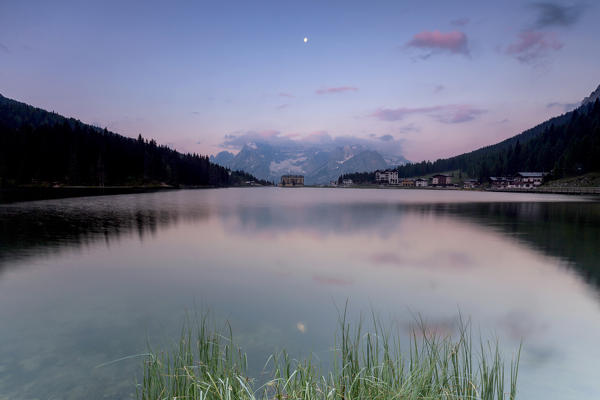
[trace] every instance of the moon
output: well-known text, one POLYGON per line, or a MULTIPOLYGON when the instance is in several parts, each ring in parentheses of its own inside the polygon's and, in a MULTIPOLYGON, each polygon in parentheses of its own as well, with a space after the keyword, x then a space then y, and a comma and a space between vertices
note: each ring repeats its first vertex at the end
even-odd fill
POLYGON ((305 44, 306 43, 308 42, 308 38, 306 37, 305 36, 303 40, 305 44))

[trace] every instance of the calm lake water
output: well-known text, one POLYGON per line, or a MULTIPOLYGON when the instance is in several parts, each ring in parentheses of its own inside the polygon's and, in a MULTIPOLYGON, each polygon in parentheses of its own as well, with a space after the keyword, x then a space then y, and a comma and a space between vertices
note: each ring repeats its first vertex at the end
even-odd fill
POLYGON ((268 354, 285 346, 294 355, 311 354, 325 363, 330 359, 339 308, 348 298, 353 319, 373 311, 408 335, 410 325, 420 314, 429 328, 448 335, 455 330, 459 310, 484 337, 498 336, 508 359, 523 339, 519 393, 520 399, 599 399, 600 389, 600 203, 583 197, 454 191, 248 188, 240 189, 195 190, 54 200, 0 205, 0 399, 134 399, 135 384, 140 375, 141 358, 117 359, 146 352, 148 343, 159 350, 175 342, 186 314, 209 310, 217 325, 229 320, 240 345, 248 352, 253 373, 259 376, 268 354))

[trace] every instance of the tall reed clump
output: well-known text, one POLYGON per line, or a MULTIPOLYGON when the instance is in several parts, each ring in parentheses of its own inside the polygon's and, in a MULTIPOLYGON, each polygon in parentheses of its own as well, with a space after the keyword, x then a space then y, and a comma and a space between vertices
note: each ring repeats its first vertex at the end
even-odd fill
POLYGON ((271 378, 259 387, 247 376, 247 357, 234 343, 230 328, 226 336, 208 328, 207 319, 203 318, 193 328, 188 322, 182 333, 178 347, 171 352, 155 353, 144 362, 143 380, 138 386, 138 398, 144 400, 213 400, 249 400, 320 399, 324 400, 381 399, 399 399, 488 400, 515 399, 520 348, 510 364, 510 375, 505 377, 505 363, 501 357, 497 341, 489 342, 480 341, 474 348, 469 325, 460 321, 457 339, 429 334, 422 323, 412 334, 408 351, 401 352, 399 335, 394 336, 374 317, 371 332, 364 332, 360 323, 353 330, 344 313, 340 317, 340 329, 336 336, 332 368, 323 375, 310 359, 300 361, 293 360, 284 352, 270 356, 267 364, 272 365, 271 378))

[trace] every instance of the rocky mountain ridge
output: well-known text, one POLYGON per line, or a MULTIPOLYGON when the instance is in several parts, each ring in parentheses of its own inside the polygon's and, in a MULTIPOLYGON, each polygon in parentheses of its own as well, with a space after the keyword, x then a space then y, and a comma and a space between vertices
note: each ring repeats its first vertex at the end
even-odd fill
POLYGON ((280 147, 265 143, 249 142, 236 154, 225 151, 219 153, 215 156, 211 156, 210 160, 215 163, 229 168, 233 170, 244 170, 262 179, 278 182, 282 174, 298 174, 305 175, 305 184, 326 184, 334 180, 340 175, 346 173, 368 171, 387 168, 401 164, 407 161, 401 156, 386 156, 388 160, 396 161, 396 164, 391 164, 378 152, 361 145, 349 145, 326 148, 317 146, 307 147, 280 147))

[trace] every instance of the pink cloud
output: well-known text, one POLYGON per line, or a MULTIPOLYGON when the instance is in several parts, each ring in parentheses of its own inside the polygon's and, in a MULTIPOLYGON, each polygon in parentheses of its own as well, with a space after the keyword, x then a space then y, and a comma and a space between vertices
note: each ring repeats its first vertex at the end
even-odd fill
POLYGON ((531 63, 547 55, 549 51, 558 51, 565 45, 557 39, 555 34, 546 32, 534 31, 524 31, 519 34, 517 40, 506 48, 505 53, 514 57, 519 61, 523 63, 531 63))
POLYGON ((443 123, 451 124, 467 122, 473 120, 487 111, 467 104, 451 104, 449 105, 440 105, 428 107, 408 108, 404 107, 391 109, 382 108, 369 115, 383 121, 396 121, 401 120, 410 115, 427 115, 443 123))
POLYGON ((343 86, 339 87, 332 87, 319 89, 315 91, 315 93, 320 95, 325 94, 330 94, 346 92, 358 91, 358 88, 349 86, 343 86))
POLYGON ((276 107, 276 108, 280 110, 284 109, 290 106, 288 105, 290 104, 282 104, 276 107))
POLYGON ((278 95, 281 97, 291 98, 295 98, 296 97, 292 94, 285 92, 280 92, 278 95))
POLYGON ((455 105, 453 106, 447 106, 444 112, 434 116, 438 121, 445 123, 450 123, 450 124, 467 122, 473 120, 479 116, 479 115, 484 114, 486 110, 476 108, 472 106, 468 105, 455 105))
POLYGON ((467 36, 463 32, 455 31, 445 33, 438 31, 425 31, 414 35, 412 40, 407 43, 407 46, 424 49, 448 51, 454 54, 460 54, 469 55, 467 36))
POLYGON ((434 106, 432 107, 410 108, 402 107, 394 109, 387 109, 383 108, 378 110, 374 112, 371 116, 384 121, 395 121, 404 119, 407 116, 414 114, 425 114, 440 110, 441 106, 434 106))

